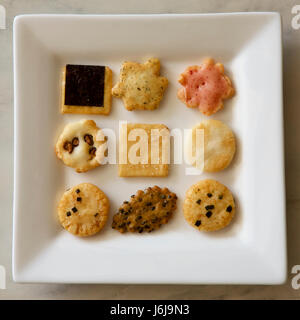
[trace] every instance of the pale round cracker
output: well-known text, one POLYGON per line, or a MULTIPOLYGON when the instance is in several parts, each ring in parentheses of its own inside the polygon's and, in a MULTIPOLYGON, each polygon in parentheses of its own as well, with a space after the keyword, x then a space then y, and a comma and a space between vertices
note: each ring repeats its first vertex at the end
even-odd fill
MULTIPOLYGON (((203 171, 208 172, 216 172, 224 169, 229 166, 234 156, 236 149, 236 143, 234 134, 228 126, 222 122, 217 120, 205 120, 200 123, 194 127, 188 141, 190 148, 192 148, 192 156, 195 157, 196 155, 196 129, 203 130, 204 136, 204 162, 203 171)), ((203 140, 200 139, 199 148, 203 148, 203 140)), ((191 164, 196 165, 196 161, 193 161, 193 159, 189 159, 191 164)))

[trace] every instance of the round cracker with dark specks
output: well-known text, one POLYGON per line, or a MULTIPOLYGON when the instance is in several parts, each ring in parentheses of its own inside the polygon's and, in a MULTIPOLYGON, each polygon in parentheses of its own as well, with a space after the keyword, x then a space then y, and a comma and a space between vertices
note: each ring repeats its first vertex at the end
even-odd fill
POLYGON ((94 185, 89 183, 82 183, 66 191, 63 195, 58 206, 58 217, 60 222, 64 229, 75 235, 84 237, 93 235, 100 231, 106 223, 108 217, 109 207, 109 201, 104 192, 94 185))
POLYGON ((202 180, 192 186, 187 190, 183 210, 186 221, 192 226, 200 231, 214 231, 219 230, 227 226, 231 221, 235 213, 235 204, 234 199, 230 191, 227 187, 215 180, 208 179, 206 180, 202 180))

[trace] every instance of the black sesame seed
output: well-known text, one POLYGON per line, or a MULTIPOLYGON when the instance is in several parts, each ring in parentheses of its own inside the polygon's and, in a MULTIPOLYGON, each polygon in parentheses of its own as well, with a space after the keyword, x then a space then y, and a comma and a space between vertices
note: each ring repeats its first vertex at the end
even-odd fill
POLYGON ((212 212, 211 211, 207 211, 206 215, 209 219, 212 215, 212 212))
POLYGON ((76 207, 73 207, 72 210, 74 213, 78 211, 76 207))
POLYGON ((201 199, 199 199, 195 202, 198 204, 200 204, 201 203, 201 199))
POLYGON ((153 206, 152 209, 153 212, 155 210, 155 206, 153 206))
POLYGON ((212 196, 212 194, 211 193, 207 193, 207 195, 210 199, 212 196))
POLYGON ((201 220, 197 220, 195 223, 195 227, 196 225, 197 227, 201 225, 201 220))
POLYGON ((93 216, 96 217, 100 214, 98 213, 97 213, 93 216))
POLYGON ((137 232, 142 233, 143 232, 143 228, 142 228, 137 232))
POLYGON ((76 189, 76 193, 80 193, 80 190, 78 189, 76 189))
POLYGON ((221 199, 219 200, 223 199, 223 195, 219 195, 218 199, 221 199))
POLYGON ((77 197, 77 201, 80 202, 81 202, 82 198, 81 197, 77 197))
POLYGON ((152 206, 152 202, 148 202, 147 204, 146 202, 146 206, 152 206))
POLYGON ((232 211, 232 207, 233 206, 229 205, 226 210, 227 212, 231 212, 232 211))
POLYGON ((131 195, 131 198, 134 198, 135 196, 136 195, 131 195))
POLYGON ((130 203, 127 201, 122 202, 125 204, 126 204, 130 203))
POLYGON ((211 210, 214 209, 214 205, 209 205, 205 206, 206 211, 207 210, 211 210))
POLYGON ((142 216, 138 216, 136 219, 137 222, 139 220, 142 219, 142 216))
POLYGON ((164 201, 162 205, 163 207, 167 207, 166 206, 168 202, 169 201, 164 201))
POLYGON ((120 211, 120 213, 124 213, 125 210, 122 208, 118 211, 120 211))
POLYGON ((71 212, 69 210, 66 214, 67 216, 71 216, 71 212))

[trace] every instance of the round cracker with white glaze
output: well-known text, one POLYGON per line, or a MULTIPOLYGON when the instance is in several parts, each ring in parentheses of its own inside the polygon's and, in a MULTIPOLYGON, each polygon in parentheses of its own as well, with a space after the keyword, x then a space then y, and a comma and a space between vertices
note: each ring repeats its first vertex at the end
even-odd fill
POLYGON ((100 165, 96 158, 96 152, 103 142, 95 140, 99 129, 96 124, 93 120, 83 120, 67 124, 58 139, 55 149, 57 157, 62 160, 64 164, 75 169, 78 173, 87 171, 96 167, 100 165))

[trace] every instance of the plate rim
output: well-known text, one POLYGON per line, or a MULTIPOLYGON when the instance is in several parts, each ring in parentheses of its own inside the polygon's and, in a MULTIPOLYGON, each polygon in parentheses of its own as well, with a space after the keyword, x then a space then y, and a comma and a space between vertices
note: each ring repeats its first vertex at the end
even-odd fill
MULTIPOLYGON (((41 280, 39 281, 32 281, 24 279, 17 269, 17 242, 18 235, 16 229, 18 217, 17 211, 18 189, 18 167, 17 163, 18 147, 18 137, 19 133, 17 124, 20 119, 18 119, 18 101, 17 74, 17 60, 16 56, 17 46, 17 26, 21 20, 35 18, 78 18, 82 19, 97 18, 122 18, 153 17, 162 18, 166 17, 171 18, 187 17, 191 16, 198 17, 223 16, 246 16, 267 15, 279 20, 280 28, 279 37, 281 42, 280 53, 281 62, 280 66, 281 98, 280 104, 281 122, 281 141, 278 145, 282 152, 282 157, 281 162, 282 168, 282 187, 283 191, 282 196, 284 207, 283 217, 284 223, 283 256, 285 256, 284 267, 281 277, 278 277, 277 281, 265 282, 257 282, 259 284, 281 284, 285 282, 287 277, 287 247, 286 222, 285 179, 284 172, 285 168, 284 159, 284 128, 283 105, 283 94, 282 55, 282 28, 281 17, 278 12, 228 12, 224 13, 197 13, 171 14, 167 13, 143 14, 24 14, 16 16, 13 23, 13 64, 14 86, 14 165, 13 210, 12 264, 13 281, 18 282, 49 282, 41 280)), ((133 283, 144 284, 141 282, 103 282, 105 281, 97 282, 92 281, 90 282, 85 282, 77 281, 51 281, 48 283, 105 283, 109 284, 122 283, 126 284, 133 283)), ((191 282, 157 282, 145 282, 145 284, 205 284, 203 281, 190 283, 191 282)), ((206 284, 227 284, 236 282, 209 282, 206 284)), ((244 282, 244 284, 249 284, 250 282, 244 282)), ((243 282, 238 282, 238 284, 242 284, 243 282)), ((256 282, 251 282, 252 285, 256 282)))

